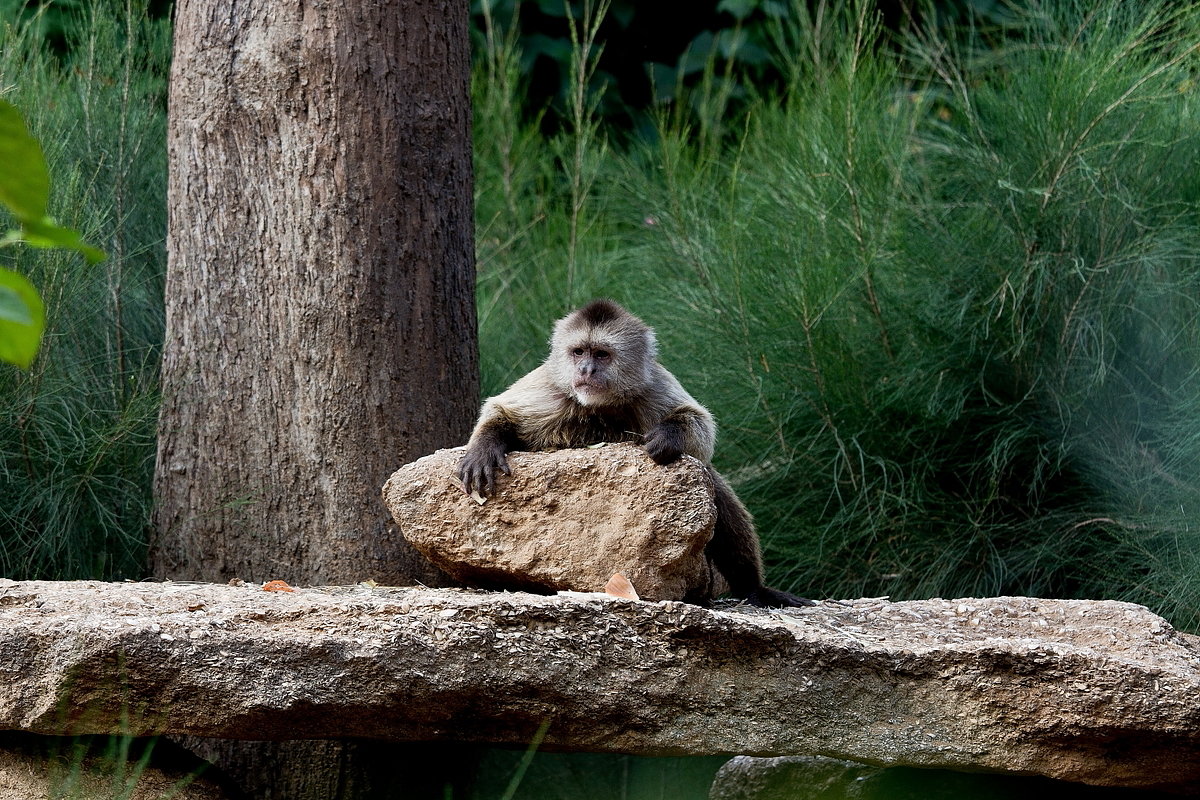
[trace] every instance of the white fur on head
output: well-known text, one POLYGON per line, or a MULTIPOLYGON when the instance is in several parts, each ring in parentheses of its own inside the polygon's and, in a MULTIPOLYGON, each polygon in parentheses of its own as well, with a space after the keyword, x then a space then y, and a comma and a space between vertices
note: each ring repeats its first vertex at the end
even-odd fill
POLYGON ((639 395, 652 379, 652 370, 657 358, 657 343, 653 329, 611 300, 596 300, 562 318, 555 324, 550 343, 551 352, 547 362, 557 385, 568 392, 582 405, 588 406, 620 401, 639 395), (574 366, 570 353, 576 347, 606 349, 614 355, 606 370, 610 392, 575 389, 574 366))

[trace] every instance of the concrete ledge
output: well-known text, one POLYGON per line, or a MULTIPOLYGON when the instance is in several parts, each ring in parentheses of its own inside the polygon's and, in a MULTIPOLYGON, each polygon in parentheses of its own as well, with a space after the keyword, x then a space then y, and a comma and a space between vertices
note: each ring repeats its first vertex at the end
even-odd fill
POLYGON ((187 734, 240 739, 302 739, 351 736, 388 740, 453 740, 524 745, 549 721, 544 746, 560 749, 665 754, 823 755, 869 763, 1036 774, 1101 785, 1193 790, 1200 787, 1200 639, 1177 632, 1143 607, 1125 603, 1001 598, 895 603, 868 599, 771 612, 729 605, 708 609, 677 602, 640 602, 589 595, 556 596, 399 588, 333 587, 270 593, 257 586, 0 581, 0 728, 43 733, 187 734))

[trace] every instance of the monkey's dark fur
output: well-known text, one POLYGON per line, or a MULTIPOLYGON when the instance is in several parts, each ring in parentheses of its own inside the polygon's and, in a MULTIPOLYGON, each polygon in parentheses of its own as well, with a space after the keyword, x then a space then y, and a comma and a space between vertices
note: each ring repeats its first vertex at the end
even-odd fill
POLYGON ((674 376, 658 363, 656 339, 651 328, 611 300, 597 300, 556 322, 546 361, 501 394, 486 400, 458 471, 466 491, 494 492, 497 471, 511 474, 505 454, 514 450, 551 450, 585 446, 600 442, 635 442, 641 444, 655 462, 667 465, 686 453, 705 463, 716 490, 717 522, 707 553, 730 586, 732 593, 754 605, 769 607, 809 605, 813 602, 764 586, 759 541, 750 515, 723 477, 711 465, 717 427, 710 413, 687 393, 674 376))

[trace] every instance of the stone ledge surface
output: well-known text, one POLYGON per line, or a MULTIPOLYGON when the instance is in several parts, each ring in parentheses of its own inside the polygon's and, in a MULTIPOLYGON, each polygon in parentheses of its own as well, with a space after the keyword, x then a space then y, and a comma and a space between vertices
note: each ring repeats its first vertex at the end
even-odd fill
POLYGON ((1036 774, 1094 784, 1194 791, 1200 786, 1200 643, 1138 605, 1116 602, 1001 598, 899 602, 865 599, 776 612, 722 604, 713 610, 671 601, 643 602, 580 594, 558 595, 357 586, 266 592, 260 587, 170 583, 0 582, 0 728, 45 733, 167 733, 243 739, 298 739, 353 736, 389 740, 454 740, 526 745, 547 720, 546 748, 647 754, 825 755, 868 763, 1036 774))

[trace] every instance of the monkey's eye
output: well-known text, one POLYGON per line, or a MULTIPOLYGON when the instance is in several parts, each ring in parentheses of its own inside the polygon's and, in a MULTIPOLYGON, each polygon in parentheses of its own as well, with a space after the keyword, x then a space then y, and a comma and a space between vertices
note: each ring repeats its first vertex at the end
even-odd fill
POLYGON ((584 348, 578 347, 571 349, 571 353, 575 356, 581 356, 585 353, 584 348))
POLYGON ((607 360, 611 355, 608 351, 604 350, 596 350, 593 355, 596 359, 603 360, 607 360))

